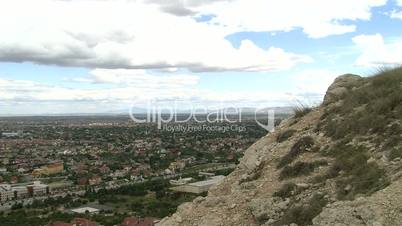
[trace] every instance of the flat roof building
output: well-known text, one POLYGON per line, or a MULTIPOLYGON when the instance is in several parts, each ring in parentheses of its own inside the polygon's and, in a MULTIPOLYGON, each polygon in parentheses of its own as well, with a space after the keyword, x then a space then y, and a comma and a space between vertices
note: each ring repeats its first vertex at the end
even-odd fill
POLYGON ((79 208, 73 209, 71 211, 75 213, 82 214, 88 213, 92 214, 96 214, 100 212, 100 210, 95 208, 89 207, 83 207, 79 208))
POLYGON ((218 175, 220 176, 215 176, 210 178, 210 179, 202 181, 191 183, 184 185, 170 188, 170 189, 175 191, 191 193, 198 194, 205 192, 207 192, 210 188, 212 186, 218 183, 224 179, 226 177, 224 176, 218 175))

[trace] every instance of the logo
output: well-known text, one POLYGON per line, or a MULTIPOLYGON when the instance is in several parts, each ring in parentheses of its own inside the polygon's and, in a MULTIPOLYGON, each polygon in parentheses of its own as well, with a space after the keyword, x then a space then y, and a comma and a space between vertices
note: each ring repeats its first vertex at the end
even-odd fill
POLYGON ((247 108, 247 109, 231 106, 221 104, 214 108, 199 105, 195 106, 175 101, 172 107, 164 106, 156 101, 149 101, 146 106, 145 110, 138 112, 138 110, 133 104, 129 109, 129 117, 136 123, 156 123, 158 129, 175 132, 179 131, 183 132, 200 131, 220 131, 224 132, 231 131, 237 131, 241 132, 247 129, 236 125, 242 122, 245 118, 249 119, 252 118, 257 124, 259 126, 267 131, 272 132, 275 126, 275 112, 274 110, 261 107, 253 109, 247 108), (178 106, 186 106, 186 108, 180 107, 178 106), (186 127, 182 125, 186 123, 186 127))

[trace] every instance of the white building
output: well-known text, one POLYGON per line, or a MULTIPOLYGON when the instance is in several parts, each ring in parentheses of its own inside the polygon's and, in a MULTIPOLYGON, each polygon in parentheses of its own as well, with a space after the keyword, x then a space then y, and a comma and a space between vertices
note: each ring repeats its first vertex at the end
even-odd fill
POLYGON ((9 201, 15 199, 22 199, 34 196, 40 196, 49 194, 49 186, 45 184, 43 184, 39 181, 35 181, 33 184, 27 185, 16 185, 12 186, 9 184, 0 184, 0 201, 3 202, 9 201))
POLYGON ((7 184, 0 184, 0 201, 3 202, 9 201, 13 199, 14 199, 15 195, 14 196, 14 191, 12 189, 11 185, 7 184))
POLYGON ((6 173, 7 172, 7 168, 0 168, 0 174, 6 173))
POLYGON ((27 187, 25 186, 15 186, 17 187, 13 187, 12 189, 14 193, 14 195, 17 199, 21 199, 29 197, 29 193, 27 187))
POLYGON ((198 194, 208 191, 210 187, 218 183, 224 179, 225 177, 226 176, 218 175, 220 176, 215 176, 210 178, 210 179, 202 181, 192 183, 183 185, 182 186, 174 187, 170 188, 170 189, 175 191, 191 193, 198 194))
POLYGON ((43 184, 39 181, 33 181, 35 182, 31 185, 27 185, 28 192, 29 192, 31 196, 40 196, 45 195, 49 193, 49 186, 45 184, 43 184))
POLYGON ((188 178, 181 178, 177 180, 170 180, 170 184, 175 186, 184 185, 189 183, 194 179, 190 177, 188 178))
POLYGON ((4 137, 18 137, 23 135, 23 132, 22 131, 19 131, 15 132, 3 132, 2 135, 4 137))
POLYGON ((92 214, 96 214, 100 212, 100 210, 95 208, 89 207, 83 207, 79 208, 73 209, 71 211, 75 213, 82 214, 88 213, 92 214))

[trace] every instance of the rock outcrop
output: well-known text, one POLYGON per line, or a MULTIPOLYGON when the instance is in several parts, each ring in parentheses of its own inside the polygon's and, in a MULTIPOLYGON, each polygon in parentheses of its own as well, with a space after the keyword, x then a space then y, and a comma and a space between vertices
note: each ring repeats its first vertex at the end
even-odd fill
POLYGON ((396 117, 402 110, 402 94, 400 100, 398 92, 402 93, 402 70, 398 69, 396 77, 390 76, 396 81, 396 85, 381 81, 388 79, 385 73, 372 78, 364 78, 354 75, 339 76, 329 88, 323 104, 300 118, 290 118, 282 122, 273 132, 262 138, 248 149, 237 168, 219 184, 210 189, 208 196, 196 198, 193 202, 181 205, 175 214, 162 220, 158 225, 169 226, 268 225, 402 225, 402 167, 400 143, 402 130, 400 124, 402 116, 396 117), (363 96, 377 88, 385 90, 389 85, 391 89, 401 89, 397 92, 390 90, 374 94, 380 98, 392 98, 393 101, 380 106, 385 109, 392 107, 393 118, 376 127, 367 123, 380 121, 375 107, 370 107, 382 102, 363 96), (349 128, 349 116, 356 122, 349 128))
POLYGON ((328 89, 324 98, 323 105, 326 105, 337 102, 337 101, 342 99, 350 90, 360 85, 362 80, 363 80, 360 76, 351 74, 347 74, 345 75, 339 76, 328 89))

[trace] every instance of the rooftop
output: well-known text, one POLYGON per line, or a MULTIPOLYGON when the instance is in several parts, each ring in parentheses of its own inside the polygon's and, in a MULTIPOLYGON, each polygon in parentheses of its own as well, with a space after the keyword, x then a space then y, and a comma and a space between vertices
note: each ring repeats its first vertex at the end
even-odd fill
POLYGON ((79 208, 73 209, 71 211, 75 213, 86 213, 88 211, 90 213, 95 213, 100 211, 100 210, 95 208, 89 207, 83 207, 79 208))
POLYGON ((188 185, 195 186, 205 186, 212 185, 217 183, 225 178, 225 176, 219 175, 217 176, 212 177, 208 180, 207 180, 191 183, 188 185))

